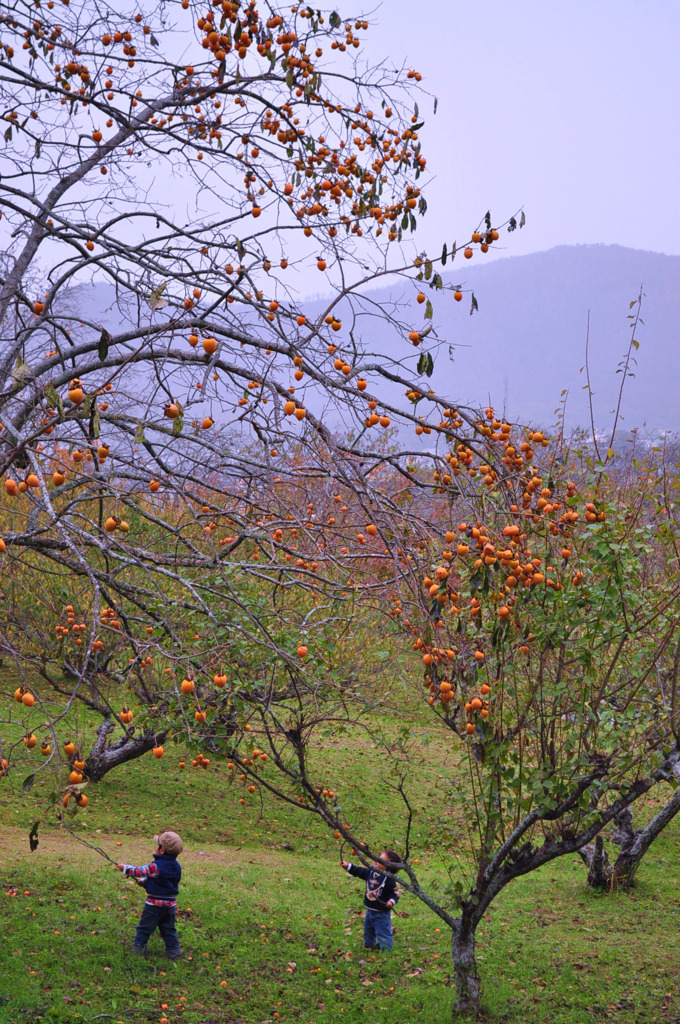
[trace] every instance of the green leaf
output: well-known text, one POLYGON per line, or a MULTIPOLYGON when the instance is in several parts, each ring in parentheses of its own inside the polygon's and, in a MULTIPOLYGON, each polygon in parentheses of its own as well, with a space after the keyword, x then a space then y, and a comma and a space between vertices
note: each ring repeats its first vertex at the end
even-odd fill
POLYGON ((447 247, 445 243, 443 246, 441 260, 442 265, 443 267, 446 263, 447 257, 447 247))
POLYGON ((424 316, 427 319, 432 319, 433 313, 433 309, 431 301, 428 298, 426 305, 424 316))
POLYGON ((15 382, 19 384, 30 374, 30 369, 27 363, 18 355, 12 374, 12 377, 15 382))
POLYGON ((33 825, 29 833, 29 841, 30 851, 33 852, 36 850, 39 844, 38 837, 38 829, 41 821, 36 821, 33 825))
POLYGON ((478 303, 473 291, 471 297, 471 302, 470 315, 474 315, 472 314, 479 309, 478 303))
POLYGON ((22 785, 22 792, 28 792, 32 787, 35 780, 35 773, 30 774, 24 781, 22 785))
POLYGON ((339 14, 335 11, 330 13, 329 21, 331 28, 335 28, 339 27, 341 23, 341 19, 339 14))
POLYGON ((102 328, 100 338, 98 345, 98 353, 99 357, 102 362, 108 357, 109 347, 113 339, 109 332, 104 328, 102 328))
POLYGON ((433 359, 431 353, 427 353, 426 362, 426 367, 425 372, 428 377, 432 376, 434 368, 434 364, 433 359))
POLYGON ((150 307, 152 311, 166 307, 168 304, 167 300, 163 298, 163 294, 166 288, 166 283, 164 282, 159 285, 152 290, 148 300, 150 307))
POLYGON ((173 424, 173 434, 178 435, 181 433, 183 425, 183 417, 181 415, 174 419, 173 424))

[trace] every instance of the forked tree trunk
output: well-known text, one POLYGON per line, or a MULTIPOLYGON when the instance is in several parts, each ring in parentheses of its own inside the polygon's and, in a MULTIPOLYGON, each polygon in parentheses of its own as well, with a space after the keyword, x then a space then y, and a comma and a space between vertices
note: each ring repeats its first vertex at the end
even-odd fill
POLYGON ((629 840, 621 847, 621 851, 613 866, 611 881, 611 888, 632 888, 635 884, 636 874, 642 860, 652 844, 660 834, 680 810, 680 788, 675 791, 673 796, 648 824, 645 828, 633 832, 629 840))
POLYGON ((123 764, 138 758, 164 742, 167 736, 167 730, 158 733, 148 732, 134 736, 130 731, 112 743, 108 743, 108 737, 115 727, 109 716, 97 729, 97 739, 91 751, 85 755, 86 767, 85 772, 87 780, 94 783, 100 782, 107 773, 123 764))
POLYGON ((463 1013, 475 1013, 479 1010, 480 1002, 480 983, 475 956, 475 925, 465 915, 455 920, 452 930, 452 955, 455 984, 454 1016, 463 1013))
MULTIPOLYGON (((112 743, 108 743, 108 737, 115 727, 109 715, 96 731, 97 739, 92 750, 86 756, 86 776, 89 781, 95 783, 100 782, 107 773, 123 764, 141 757, 156 746, 164 743, 168 735, 168 731, 139 733, 135 736, 131 730, 112 743)), ((236 728, 236 721, 233 715, 216 719, 224 729, 227 737, 232 736, 236 728)))
MULTIPOLYGON (((628 807, 616 819, 613 840, 619 847, 620 851, 613 865, 604 850, 602 837, 598 835, 594 844, 590 844, 578 852, 588 867, 588 886, 605 891, 617 889, 629 889, 634 887, 637 871, 645 855, 654 841, 680 811, 680 787, 671 798, 649 822, 645 827, 637 830, 633 828, 631 811, 628 807)), ((677 766, 673 768, 673 773, 680 782, 680 771, 677 766)))
POLYGON ((93 749, 86 757, 86 774, 89 781, 95 783, 100 782, 108 772, 121 765, 138 758, 152 749, 158 744, 162 744, 166 737, 166 731, 157 734, 153 733, 147 733, 133 737, 126 735, 109 745, 106 741, 108 734, 113 728, 112 724, 107 720, 97 731, 98 737, 93 749))

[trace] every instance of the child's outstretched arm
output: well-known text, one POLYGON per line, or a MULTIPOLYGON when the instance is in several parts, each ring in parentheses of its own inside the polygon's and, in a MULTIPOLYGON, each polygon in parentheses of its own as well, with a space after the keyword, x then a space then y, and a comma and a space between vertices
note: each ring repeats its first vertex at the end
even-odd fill
POLYGON ((370 873, 369 869, 360 865, 355 865, 349 862, 342 860, 341 863, 341 867, 351 875, 366 880, 370 873))
POLYGON ((159 870, 158 865, 154 862, 141 866, 135 866, 128 864, 124 864, 120 863, 115 865, 116 869, 124 873, 125 877, 130 877, 140 881, 155 877, 159 874, 159 870))

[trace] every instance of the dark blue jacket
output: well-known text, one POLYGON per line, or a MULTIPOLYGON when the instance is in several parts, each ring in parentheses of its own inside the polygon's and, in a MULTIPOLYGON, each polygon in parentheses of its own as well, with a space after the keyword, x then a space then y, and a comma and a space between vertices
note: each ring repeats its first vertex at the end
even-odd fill
POLYGON ((149 876, 141 882, 148 895, 160 899, 170 899, 177 896, 179 884, 181 877, 181 867, 176 857, 165 854, 154 854, 154 861, 159 871, 158 875, 149 876))
POLYGON ((350 863, 346 869, 349 874, 362 879, 366 882, 364 901, 364 906, 372 911, 390 914, 391 908, 387 905, 390 900, 394 905, 398 901, 399 896, 396 890, 397 882, 394 876, 386 874, 376 869, 355 865, 350 863))

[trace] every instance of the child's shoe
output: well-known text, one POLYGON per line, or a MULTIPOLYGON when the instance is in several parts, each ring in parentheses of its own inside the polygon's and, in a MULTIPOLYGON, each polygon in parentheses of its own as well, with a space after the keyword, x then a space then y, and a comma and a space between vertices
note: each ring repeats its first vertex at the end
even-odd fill
POLYGON ((146 947, 137 946, 133 944, 132 949, 133 954, 140 956, 146 956, 147 952, 146 947))

